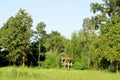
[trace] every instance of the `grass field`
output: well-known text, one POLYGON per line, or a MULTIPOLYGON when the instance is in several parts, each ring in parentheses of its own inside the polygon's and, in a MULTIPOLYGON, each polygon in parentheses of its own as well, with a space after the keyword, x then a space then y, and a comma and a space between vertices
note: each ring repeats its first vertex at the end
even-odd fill
POLYGON ((4 67, 0 68, 0 80, 120 80, 120 73, 118 74, 112 73, 105 71, 98 71, 82 70, 75 70, 59 69, 44 69, 34 68, 30 68, 24 67, 26 68, 20 67, 4 67))

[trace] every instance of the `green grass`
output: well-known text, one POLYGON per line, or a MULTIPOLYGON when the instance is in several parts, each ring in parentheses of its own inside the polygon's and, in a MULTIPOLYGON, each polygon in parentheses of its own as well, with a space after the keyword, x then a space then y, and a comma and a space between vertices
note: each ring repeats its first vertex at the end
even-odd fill
POLYGON ((34 68, 30 68, 24 67, 26 68, 20 67, 4 67, 0 68, 0 80, 120 80, 120 72, 119 74, 111 73, 107 71, 98 71, 82 70, 75 70, 69 69, 71 70, 63 69, 44 69, 34 68))

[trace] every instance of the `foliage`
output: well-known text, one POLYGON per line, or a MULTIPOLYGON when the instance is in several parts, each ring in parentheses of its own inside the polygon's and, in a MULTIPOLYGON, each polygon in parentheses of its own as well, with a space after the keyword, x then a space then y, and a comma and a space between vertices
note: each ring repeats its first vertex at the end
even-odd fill
POLYGON ((64 43, 65 39, 64 37, 60 35, 60 33, 56 31, 52 31, 49 35, 48 33, 48 39, 47 40, 49 43, 49 50, 56 51, 60 52, 58 53, 64 52, 65 42, 64 43))
MULTIPOLYGON (((44 22, 39 22, 41 23, 38 23, 36 28, 37 30, 36 34, 37 32, 38 45, 38 52, 39 50, 38 55, 38 62, 40 62, 41 58, 40 60, 41 52, 41 47, 42 43, 41 40, 42 38, 46 33, 45 29, 46 25, 44 22)), ((39 66, 40 66, 40 65, 39 64, 39 66)))
POLYGON ((94 27, 96 27, 100 29, 100 33, 101 33, 100 37, 101 41, 100 41, 102 45, 98 44, 101 46, 96 50, 100 50, 99 52, 97 51, 99 54, 100 52, 101 60, 103 57, 107 59, 111 64, 115 62, 116 64, 116 71, 118 74, 118 67, 120 60, 119 61, 120 56, 119 51, 119 36, 120 32, 119 28, 120 18, 119 11, 120 13, 120 5, 119 7, 120 1, 118 0, 103 0, 103 3, 102 4, 96 3, 92 3, 91 5, 91 9, 93 12, 94 13, 98 13, 96 12, 100 11, 100 14, 95 16, 94 18, 93 16, 93 18, 95 25, 94 27))
POLYGON ((13 17, 9 18, 7 22, 4 24, 0 30, 0 39, 1 45, 4 49, 8 51, 9 53, 6 57, 15 64, 17 60, 21 60, 23 61, 19 63, 23 63, 23 66, 25 61, 26 61, 26 54, 30 52, 30 48, 29 50, 30 45, 29 40, 32 35, 32 29, 31 31, 32 21, 31 16, 29 16, 27 12, 24 10, 20 9, 17 14, 13 17))
POLYGON ((95 15, 89 18, 85 18, 83 21, 82 29, 78 31, 73 32, 71 38, 72 39, 67 39, 63 36, 57 31, 53 31, 50 33, 45 32, 46 24, 43 22, 39 22, 36 27, 37 31, 33 31, 31 30, 32 24, 32 19, 30 15, 24 10, 20 9, 15 16, 11 16, 7 21, 0 29, 0 57, 1 59, 0 64, 6 61, 8 65, 7 59, 8 61, 9 59, 9 63, 20 65, 22 64, 24 65, 26 61, 27 66, 28 65, 38 65, 37 61, 41 67, 48 68, 53 68, 60 67, 60 55, 61 53, 65 53, 67 57, 72 57, 73 59, 73 68, 76 69, 88 69, 92 68, 101 69, 107 69, 113 67, 116 69, 117 74, 119 69, 120 63, 120 1, 118 0, 103 0, 103 2, 101 3, 91 3, 90 8, 91 6, 91 10, 95 15), (36 39, 31 42, 30 40, 33 39, 30 37, 33 37, 36 39), (5 51, 2 51, 2 47, 3 49, 5 51))
POLYGON ((51 68, 60 67, 60 57, 57 51, 55 52, 49 51, 51 52, 47 52, 46 54, 46 58, 44 62, 41 62, 41 67, 46 68, 51 68))

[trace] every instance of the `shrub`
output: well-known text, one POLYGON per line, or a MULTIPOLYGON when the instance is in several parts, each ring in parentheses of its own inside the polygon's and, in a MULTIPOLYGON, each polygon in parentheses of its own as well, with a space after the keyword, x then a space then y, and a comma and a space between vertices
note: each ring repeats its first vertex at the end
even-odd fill
POLYGON ((78 69, 83 70, 88 69, 87 64, 86 65, 87 61, 86 58, 83 53, 81 53, 81 57, 78 57, 78 56, 74 58, 74 62, 73 67, 74 69, 78 69))
POLYGON ((41 67, 46 68, 55 68, 60 66, 60 57, 58 53, 56 52, 51 51, 46 53, 46 57, 45 61, 41 62, 41 67))

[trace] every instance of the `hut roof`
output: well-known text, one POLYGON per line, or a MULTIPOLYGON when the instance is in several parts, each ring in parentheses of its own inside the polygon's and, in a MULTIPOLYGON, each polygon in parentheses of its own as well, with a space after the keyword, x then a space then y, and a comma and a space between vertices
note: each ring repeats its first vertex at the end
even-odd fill
POLYGON ((72 61, 74 59, 70 57, 63 57, 61 58, 69 61, 72 61))

